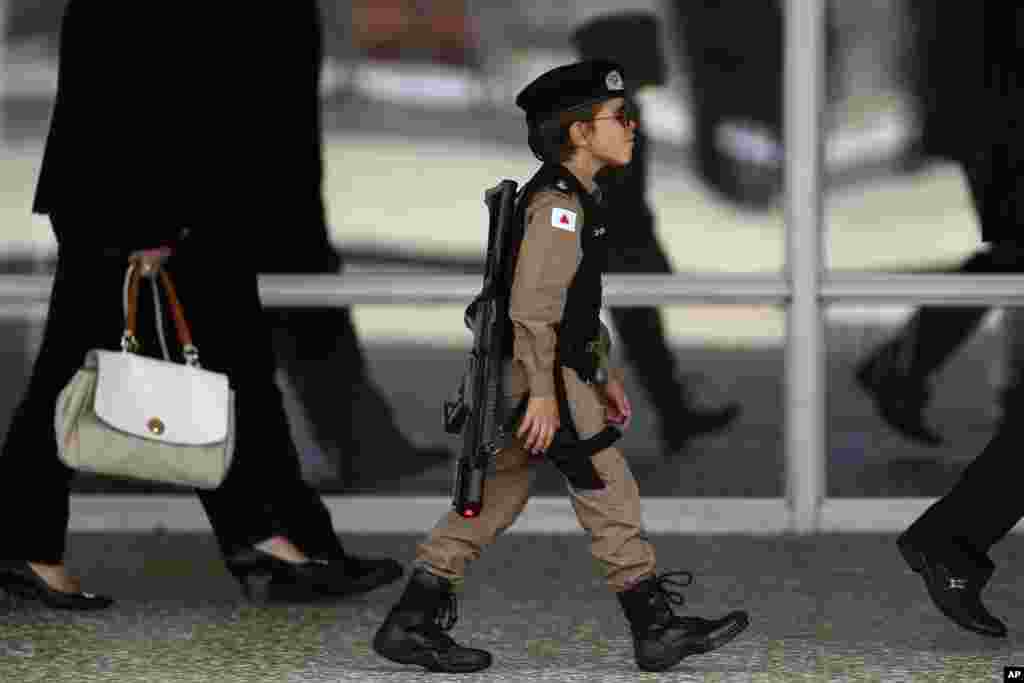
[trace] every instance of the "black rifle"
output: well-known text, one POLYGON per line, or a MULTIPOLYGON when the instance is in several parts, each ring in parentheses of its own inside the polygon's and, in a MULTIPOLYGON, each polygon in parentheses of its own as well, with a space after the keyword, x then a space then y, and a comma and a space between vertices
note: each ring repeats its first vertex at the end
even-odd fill
POLYGON ((501 448, 504 432, 498 412, 502 395, 503 353, 506 343, 506 320, 508 313, 508 298, 506 268, 507 239, 514 219, 517 182, 503 179, 497 186, 486 191, 484 197, 489 213, 489 229, 482 291, 466 309, 464 322, 473 333, 473 347, 468 359, 468 366, 454 398, 444 403, 445 430, 449 433, 463 435, 463 447, 456 465, 453 490, 453 506, 457 513, 466 518, 478 516, 483 508, 483 487, 488 467, 501 448))

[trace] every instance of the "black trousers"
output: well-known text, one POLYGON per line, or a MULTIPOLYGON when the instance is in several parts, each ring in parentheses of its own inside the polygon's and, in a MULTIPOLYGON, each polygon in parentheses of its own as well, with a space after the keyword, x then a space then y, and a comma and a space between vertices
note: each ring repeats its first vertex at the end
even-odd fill
MULTIPOLYGON (((304 482, 279 391, 274 381, 274 354, 259 298, 255 268, 233 263, 225 252, 186 245, 168 264, 205 368, 226 373, 237 396, 237 435, 235 459, 226 481, 215 491, 197 491, 224 555, 276 534, 285 534, 308 555, 338 557, 345 555, 328 513, 317 492, 304 482)), ((126 261, 87 247, 61 245, 43 338, 26 393, 16 411, 0 456, 0 520, 4 520, 4 555, 12 559, 54 563, 62 561, 69 518, 69 490, 74 473, 57 459, 53 420, 55 399, 91 348, 118 349, 123 328, 121 293, 126 261)), ((151 295, 143 283, 139 326, 145 353, 160 355, 152 315, 151 295)), ((168 341, 174 340, 173 327, 168 327, 168 341)))
MULTIPOLYGON (((990 308, 983 306, 926 307, 918 309, 897 337, 897 342, 906 352, 903 357, 907 359, 906 373, 914 377, 925 378, 940 368, 959 347, 973 334, 990 308)), ((1012 242, 1000 242, 975 252, 954 271, 967 274, 1012 274, 1024 272, 1024 244, 1012 242)))
POLYGON ((321 448, 336 455, 334 461, 340 477, 348 487, 370 487, 381 477, 380 457, 391 458, 393 474, 400 473, 416 455, 413 446, 401 432, 389 401, 372 379, 348 308, 311 307, 300 309, 281 308, 268 310, 266 315, 272 334, 277 362, 285 373, 308 418, 314 439, 321 448))
MULTIPOLYGON (((646 137, 641 134, 636 137, 633 160, 627 167, 607 170, 601 186, 605 193, 612 243, 608 252, 607 273, 624 273, 670 274, 672 269, 668 258, 656 235, 656 221, 646 195, 649 151, 646 137)), ((662 316, 656 306, 614 306, 609 309, 623 346, 624 354, 662 421, 670 420, 688 394, 679 381, 676 358, 667 344, 662 316)))
MULTIPOLYGON (((1020 444, 1024 438, 1024 390, 1018 377, 1014 377, 1002 403, 1004 414, 996 432, 983 450, 965 470, 951 490, 928 509, 908 530, 909 534, 943 546, 951 539, 959 540, 953 551, 965 545, 971 552, 959 559, 983 570, 990 562, 986 556, 989 549, 1006 535, 1024 515, 1024 498, 1018 490, 1022 465, 1020 444)), ((912 344, 910 356, 911 371, 925 376, 940 365, 974 330, 988 309, 984 307, 924 307, 915 314, 905 334, 912 344)), ((959 270, 965 273, 1019 273, 1024 271, 1024 245, 1004 241, 972 255, 959 270)))
POLYGON ((908 529, 908 534, 942 548, 952 540, 956 540, 955 550, 965 547, 972 551, 950 559, 962 561, 980 570, 992 567, 987 555, 991 547, 1006 536, 1024 516, 1024 496, 1020 496, 1021 444, 1024 437, 1024 412, 1020 408, 1021 402, 1013 401, 999 428, 982 452, 965 469, 952 489, 931 506, 908 529))
MULTIPOLYGON (((276 307, 265 310, 265 318, 270 329, 277 363, 286 376, 308 419, 314 440, 325 452, 330 453, 338 474, 348 488, 371 488, 384 479, 408 474, 411 467, 418 470, 416 448, 401 431, 389 400, 373 380, 349 307, 276 307), (382 456, 388 458, 387 464, 382 465, 382 456)), ((330 244, 322 209, 294 219, 294 226, 300 236, 283 254, 279 250, 266 254, 260 267, 261 273, 341 273, 344 267, 343 260, 330 244)))

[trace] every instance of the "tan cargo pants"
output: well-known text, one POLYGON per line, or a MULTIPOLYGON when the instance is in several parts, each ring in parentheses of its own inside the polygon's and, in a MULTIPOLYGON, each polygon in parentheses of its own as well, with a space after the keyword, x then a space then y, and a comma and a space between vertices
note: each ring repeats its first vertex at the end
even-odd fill
MULTIPOLYGON (((624 591, 635 582, 653 574, 655 570, 655 552, 644 533, 638 486, 625 459, 617 448, 612 447, 596 453, 591 460, 605 485, 604 489, 589 491, 575 491, 567 484, 568 493, 579 523, 591 537, 590 549, 611 589, 616 592, 624 591)), ((465 519, 452 510, 443 516, 417 549, 415 564, 458 583, 464 576, 467 563, 479 558, 483 549, 514 523, 525 507, 529 497, 531 457, 513 431, 509 444, 497 456, 494 474, 484 482, 484 509, 477 518, 465 519)), ((585 440, 605 427, 605 407, 595 388, 582 382, 573 370, 564 368, 568 404, 580 436, 585 440)), ((506 406, 516 406, 519 397, 507 397, 506 406)))

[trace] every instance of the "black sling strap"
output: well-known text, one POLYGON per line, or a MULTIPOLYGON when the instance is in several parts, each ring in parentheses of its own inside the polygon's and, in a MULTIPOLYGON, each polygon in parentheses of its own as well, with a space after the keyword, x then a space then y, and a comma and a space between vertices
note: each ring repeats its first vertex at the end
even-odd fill
POLYGON ((560 352, 556 345, 556 357, 554 367, 554 378, 556 397, 558 402, 561 425, 555 435, 551 445, 547 451, 547 455, 563 474, 575 490, 588 490, 603 489, 605 485, 594 467, 591 459, 593 455, 609 447, 622 436, 622 431, 612 425, 608 425, 599 433, 585 440, 580 438, 568 403, 560 352))

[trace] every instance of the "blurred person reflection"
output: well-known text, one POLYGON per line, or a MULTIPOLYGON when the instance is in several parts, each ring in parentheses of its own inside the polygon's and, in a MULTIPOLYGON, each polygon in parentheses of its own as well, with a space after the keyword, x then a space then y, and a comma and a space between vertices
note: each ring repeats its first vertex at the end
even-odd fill
MULTIPOLYGON (((271 326, 278 362, 308 419, 314 440, 321 451, 329 456, 332 472, 318 474, 324 479, 339 478, 348 489, 369 488, 384 481, 414 475, 450 460, 451 454, 447 447, 419 447, 410 442, 398 425, 391 405, 372 379, 348 308, 318 306, 268 309, 266 315, 271 326)), ((323 25, 314 0, 302 0, 309 25, 303 28, 311 42, 301 54, 279 55, 277 69, 289 71, 273 78, 274 96, 253 104, 265 110, 265 121, 274 124, 259 132, 262 144, 273 145, 280 174, 275 178, 274 199, 287 213, 280 226, 287 238, 267 241, 259 256, 258 268, 261 273, 340 273, 344 267, 342 257, 331 243, 322 192, 323 176, 323 137, 319 82, 323 61, 323 25)))
MULTIPOLYGON (((994 84, 995 70, 1002 68, 999 51, 1012 48, 1014 43, 996 44, 985 22, 992 20, 986 3, 940 3, 912 0, 907 5, 913 24, 912 43, 911 91, 918 110, 920 133, 908 153, 907 168, 915 171, 933 162, 953 161, 964 169, 981 227, 983 245, 952 271, 973 274, 1021 272, 1024 250, 1016 225, 1004 212, 1003 204, 1011 200, 1013 193, 999 187, 1009 181, 1000 174, 1006 173, 989 154, 1002 154, 1002 144, 1016 144, 1011 130, 999 145, 983 142, 983 136, 991 133, 988 106, 1016 106, 997 98, 1005 97, 994 84)), ((933 447, 946 443, 941 433, 927 422, 925 415, 931 396, 930 381, 978 327, 991 307, 984 306, 924 307, 919 308, 894 336, 869 353, 857 366, 856 379, 887 424, 911 440, 933 447)), ((1020 378, 1011 378, 1000 398, 1005 414, 1007 402, 1018 398, 1014 385, 1020 378)))
MULTIPOLYGON (((652 402, 658 417, 662 446, 666 456, 679 452, 695 437, 716 432, 729 426, 741 413, 740 405, 733 401, 717 407, 700 406, 693 390, 679 372, 677 359, 668 345, 660 311, 654 306, 611 306, 610 312, 624 347, 625 355, 652 402)), ((650 142, 639 125, 636 132, 632 163, 623 168, 605 169, 596 177, 609 199, 609 222, 630 228, 611 230, 616 249, 609 250, 607 272, 670 274, 672 269, 666 254, 657 237, 655 217, 647 198, 650 142)), ((622 12, 598 16, 578 27, 570 38, 582 59, 607 59, 621 64, 637 89, 665 85, 667 68, 662 52, 657 16, 644 12, 622 12)), ((633 102, 638 122, 642 126, 642 114, 637 103, 633 102)))
MULTIPOLYGON (((1024 403, 1020 399, 1021 385, 1010 386, 1011 397, 1004 402, 1006 412, 993 437, 945 495, 932 505, 899 536, 897 545, 907 564, 923 577, 929 596, 940 612, 965 629, 991 637, 1006 637, 1007 626, 987 610, 979 596, 996 569, 988 553, 1024 516, 1024 499, 1019 490, 1020 443, 1024 433, 1024 403)), ((961 128, 960 135, 968 136, 969 144, 963 144, 963 164, 982 229, 982 239, 990 245, 991 260, 1008 271, 1021 272, 1024 261, 1024 241, 1020 232, 1024 219, 1024 137, 1020 134, 1024 120, 1017 98, 1022 82, 1018 70, 1024 56, 1019 38, 1024 32, 1024 8, 1019 3, 989 2, 980 4, 983 39, 949 34, 950 42, 939 47, 954 52, 973 44, 982 50, 983 59, 972 62, 980 67, 972 75, 974 84, 971 116, 961 128)), ((939 336, 943 328, 936 323, 928 332, 939 336)), ((918 340, 926 332, 918 325, 918 340)))
POLYGON ((741 0, 672 0, 669 4, 688 69, 694 129, 695 154, 698 171, 709 187, 731 201, 754 208, 766 208, 774 202, 781 188, 782 153, 783 15, 778 0, 751 2, 741 0))
MULTIPOLYGON (((348 554, 334 532, 329 510, 302 477, 279 392, 270 334, 256 287, 259 251, 293 241, 295 203, 286 186, 291 174, 300 174, 318 131, 314 127, 282 128, 278 116, 288 108, 295 81, 313 71, 316 40, 314 4, 178 3, 155 5, 97 0, 69 0, 61 26, 58 88, 32 211, 48 215, 58 244, 58 261, 43 338, 26 393, 14 417, 0 459, 0 517, 5 524, 0 561, 0 587, 57 608, 94 609, 109 606, 111 599, 84 592, 64 562, 72 472, 57 459, 53 422, 55 398, 92 348, 118 348, 123 323, 120 287, 129 255, 162 265, 172 273, 205 367, 228 375, 236 395, 237 425, 235 460, 226 481, 216 490, 198 492, 228 568, 251 598, 307 600, 361 593, 399 578, 403 569, 395 560, 362 558, 348 554), (276 40, 288 49, 269 49, 276 40)), ((307 192, 315 197, 319 189, 311 180, 307 192)))
MULTIPOLYGON (((689 102, 694 124, 694 153, 698 173, 707 186, 723 198, 746 208, 758 210, 772 208, 781 192, 784 151, 783 128, 784 0, 669 0, 668 7, 669 20, 673 22, 689 80, 689 102)), ((832 3, 825 3, 825 59, 829 101, 837 98, 839 80, 836 76, 838 36, 832 3)))

